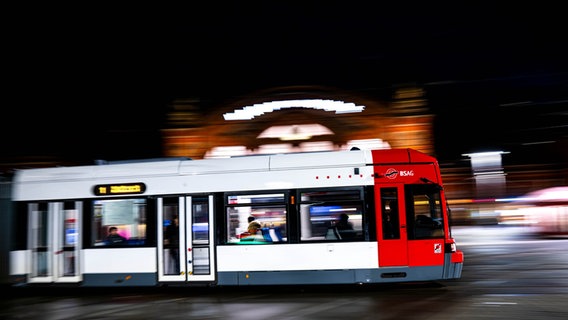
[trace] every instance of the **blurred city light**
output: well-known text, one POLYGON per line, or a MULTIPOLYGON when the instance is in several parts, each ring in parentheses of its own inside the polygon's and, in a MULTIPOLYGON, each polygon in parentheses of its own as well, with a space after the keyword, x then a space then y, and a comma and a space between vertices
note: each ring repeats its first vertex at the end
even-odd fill
POLYGON ((225 120, 249 120, 255 117, 278 110, 290 108, 305 108, 318 109, 328 111, 335 111, 336 114, 347 113, 362 112, 365 107, 363 106, 357 106, 353 103, 347 103, 343 101, 316 99, 302 99, 300 100, 289 100, 265 102, 260 104, 255 104, 251 106, 245 106, 244 108, 236 110, 232 113, 225 113, 223 116, 225 120))
POLYGON ((298 140, 308 140, 315 136, 329 135, 333 135, 334 133, 326 127, 322 125, 318 124, 295 124, 297 125, 285 126, 273 126, 263 131, 256 139, 269 138, 277 138, 283 141, 298 140))

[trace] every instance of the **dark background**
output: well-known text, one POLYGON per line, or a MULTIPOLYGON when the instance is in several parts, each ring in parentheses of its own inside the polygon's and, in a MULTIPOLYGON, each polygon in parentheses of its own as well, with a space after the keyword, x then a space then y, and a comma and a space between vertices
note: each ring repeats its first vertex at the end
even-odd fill
POLYGON ((488 6, 478 3, 428 6, 406 3, 399 6, 362 2, 238 2, 165 7, 154 4, 118 7, 114 6, 23 5, 6 11, 4 58, 4 87, 6 100, 2 113, 2 162, 25 156, 51 156, 83 161, 162 157, 160 129, 164 128, 168 106, 174 99, 198 97, 203 113, 236 98, 249 96, 260 90, 278 86, 311 85, 335 87, 384 100, 391 99, 395 88, 406 85, 416 85, 425 88, 430 110, 435 114, 435 148, 440 161, 456 161, 464 153, 495 150, 512 151, 511 162, 567 161, 568 69, 566 39, 567 24, 562 7, 545 4, 488 6), (557 141, 553 143, 536 144, 543 141, 557 141))

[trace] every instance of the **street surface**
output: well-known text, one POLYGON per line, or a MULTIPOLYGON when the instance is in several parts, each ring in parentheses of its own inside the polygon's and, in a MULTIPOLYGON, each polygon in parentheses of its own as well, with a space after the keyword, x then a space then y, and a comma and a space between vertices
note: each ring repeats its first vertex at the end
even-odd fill
POLYGON ((455 226, 453 232, 459 247, 465 254, 465 263, 461 279, 430 284, 416 284, 361 286, 271 287, 240 288, 110 289, 112 291, 63 289, 30 291, 9 289, 9 296, 0 303, 0 319, 244 319, 248 320, 261 319, 461 319, 568 319, 568 239, 541 239, 533 237, 524 226, 455 226))

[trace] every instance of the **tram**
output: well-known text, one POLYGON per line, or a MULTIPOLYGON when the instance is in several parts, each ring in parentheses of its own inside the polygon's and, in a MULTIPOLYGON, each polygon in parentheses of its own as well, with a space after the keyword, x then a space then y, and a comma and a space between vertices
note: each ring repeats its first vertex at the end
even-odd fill
POLYGON ((437 281, 461 278, 464 257, 451 234, 450 218, 438 163, 434 157, 412 149, 388 149, 384 150, 356 150, 244 156, 229 158, 190 160, 181 159, 121 162, 82 166, 25 169, 15 172, 11 186, 14 216, 10 221, 13 232, 10 248, 10 281, 13 286, 131 287, 136 286, 219 286, 360 284, 437 281), (249 225, 254 223, 258 229, 251 233, 249 225), (109 239, 110 229, 118 231, 109 239), (340 224, 340 216, 347 220, 340 224))

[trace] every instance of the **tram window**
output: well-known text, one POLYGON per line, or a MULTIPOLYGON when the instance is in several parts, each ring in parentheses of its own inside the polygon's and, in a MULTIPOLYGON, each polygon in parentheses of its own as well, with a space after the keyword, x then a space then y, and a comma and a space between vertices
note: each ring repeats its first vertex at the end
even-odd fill
POLYGON ((146 233, 147 219, 147 199, 113 199, 111 200, 95 200, 92 204, 92 245, 97 246, 104 246, 109 245, 106 238, 109 232, 109 228, 114 227, 118 228, 118 234, 126 240, 118 244, 127 246, 138 245, 145 245, 147 237, 146 233))
POLYGON ((388 240, 396 240, 400 239, 400 211, 398 207, 399 196, 398 195, 398 189, 393 187, 388 187, 386 188, 381 188, 380 195, 381 193, 381 200, 382 206, 381 210, 382 222, 382 226, 383 239, 388 240))
POLYGON ((300 215, 301 235, 301 241, 340 241, 361 240, 363 237, 363 206, 362 193, 360 189, 350 189, 348 190, 321 190, 305 192, 301 193, 300 215))
POLYGON ((192 230, 192 237, 194 244, 209 244, 209 205, 207 197, 194 197, 192 204, 193 221, 192 230))
POLYGON ((284 192, 274 194, 236 194, 228 195, 226 201, 227 243, 240 244, 264 244, 287 241, 286 233, 287 231, 287 215, 284 192), (256 229, 248 229, 251 224, 256 225, 256 229))
POLYGON ((28 212, 28 203, 22 202, 18 202, 16 206, 17 213, 14 217, 14 222, 13 239, 14 241, 9 249, 13 250, 23 250, 27 248, 28 222, 29 215, 28 212))
POLYGON ((410 195, 407 204, 407 223, 409 226, 408 230, 409 234, 409 239, 439 238, 444 237, 444 220, 442 212, 442 206, 441 197, 439 189, 432 185, 413 185, 408 187, 407 194, 410 195))

